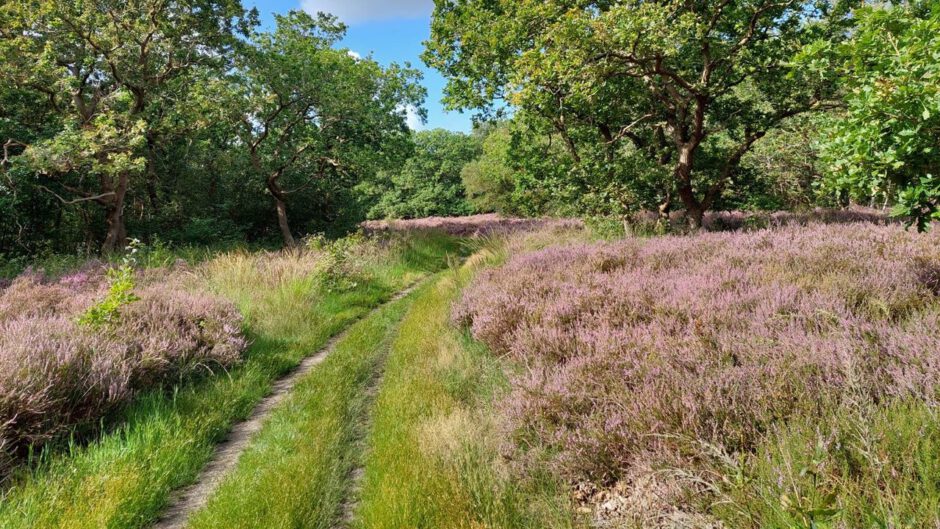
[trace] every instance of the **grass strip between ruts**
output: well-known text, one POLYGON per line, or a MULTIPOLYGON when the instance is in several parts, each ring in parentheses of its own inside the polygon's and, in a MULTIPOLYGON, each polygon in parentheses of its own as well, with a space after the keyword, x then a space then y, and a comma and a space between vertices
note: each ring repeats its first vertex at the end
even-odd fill
POLYGON ((517 481, 499 456, 494 402, 508 387, 502 363, 485 349, 449 324, 450 307, 460 290, 479 268, 499 259, 499 249, 484 249, 420 294, 397 330, 372 415, 361 498, 354 514, 353 527, 373 529, 522 528, 572 528, 571 507, 560 483, 546 473, 545 478, 524 483, 517 481))
POLYGON ((355 432, 357 423, 366 411, 368 388, 378 376, 395 329, 416 294, 388 304, 352 326, 325 360, 295 386, 290 396, 276 408, 240 458, 237 467, 221 484, 204 509, 192 516, 190 527, 201 529, 219 528, 330 527, 336 518, 348 489, 348 477, 356 461, 355 432))

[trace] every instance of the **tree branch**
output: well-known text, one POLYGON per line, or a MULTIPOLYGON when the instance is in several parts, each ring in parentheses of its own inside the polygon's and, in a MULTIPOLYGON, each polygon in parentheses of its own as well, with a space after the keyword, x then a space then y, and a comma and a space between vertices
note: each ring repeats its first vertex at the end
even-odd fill
POLYGON ((91 195, 75 199, 69 200, 62 197, 44 185, 38 185, 39 188, 53 195, 64 205, 70 205, 90 201, 95 201, 101 204, 105 204, 108 203, 102 199, 113 196, 117 194, 113 191, 112 191, 96 195, 91 195))

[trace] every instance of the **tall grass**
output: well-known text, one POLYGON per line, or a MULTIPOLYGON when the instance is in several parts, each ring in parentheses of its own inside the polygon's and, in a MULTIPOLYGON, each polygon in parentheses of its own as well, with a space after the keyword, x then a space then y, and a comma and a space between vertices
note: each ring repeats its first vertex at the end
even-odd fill
POLYGON ((201 380, 142 393, 119 417, 120 426, 87 445, 74 443, 67 449, 48 450, 35 465, 16 474, 0 503, 0 526, 6 528, 141 528, 153 521, 165 504, 171 490, 191 483, 212 452, 213 446, 236 420, 242 419, 269 390, 272 381, 324 344, 332 336, 412 281, 446 265, 447 255, 460 249, 458 240, 428 233, 420 237, 362 243, 375 246, 373 255, 348 282, 341 281, 342 272, 325 279, 310 256, 281 253, 262 256, 240 253, 224 255, 193 271, 211 290, 234 301, 246 317, 247 332, 252 342, 241 365, 201 380))
POLYGON ((373 423, 369 437, 361 501, 355 511, 354 528, 474 528, 571 527, 567 502, 557 482, 550 477, 525 483, 514 482, 498 456, 491 401, 506 388, 501 366, 495 358, 448 325, 448 308, 459 290, 474 270, 495 256, 477 255, 419 296, 404 319, 393 344, 372 417, 373 423))
POLYGON ((802 416, 775 430, 762 441, 752 456, 739 461, 713 461, 712 465, 726 475, 741 476, 736 480, 722 480, 719 484, 721 493, 712 510, 731 527, 782 529, 812 529, 817 527, 888 528, 908 529, 940 527, 940 409, 922 401, 900 400, 877 406, 869 402, 848 404, 816 416, 802 416))

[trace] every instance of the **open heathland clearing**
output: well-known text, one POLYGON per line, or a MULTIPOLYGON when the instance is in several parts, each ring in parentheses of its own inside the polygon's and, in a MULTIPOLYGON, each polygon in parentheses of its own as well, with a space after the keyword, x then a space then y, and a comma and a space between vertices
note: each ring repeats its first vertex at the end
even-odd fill
MULTIPOLYGON (((69 398, 49 399, 48 414, 61 413, 56 429, 38 430, 37 452, 8 451, 8 476, 0 518, 7 527, 160 527, 428 527, 710 527, 929 526, 939 521, 940 421, 936 406, 940 376, 940 245, 936 233, 919 234, 885 222, 784 222, 770 228, 676 236, 616 237, 569 220, 508 223, 499 229, 487 218, 413 221, 330 243, 316 238, 303 249, 277 253, 223 252, 195 266, 131 270, 134 297, 99 327, 78 323, 95 299, 107 298, 117 279, 104 277, 99 265, 52 279, 30 271, 2 291, 6 326, 55 317, 77 332, 53 336, 56 349, 6 348, 43 359, 49 373, 60 373, 56 363, 105 376, 117 365, 132 370, 107 407, 69 398), (26 292, 44 292, 48 310, 17 302, 26 292), (92 364, 79 364, 58 349, 94 352, 92 364), (170 287, 177 292, 172 312, 154 310, 170 287), (166 334, 164 354, 155 358, 148 345, 166 334), (227 322, 229 331, 216 340, 203 337, 227 322), (424 278, 415 291, 371 310, 424 278), (87 334, 112 340, 99 349, 87 334), (307 356, 302 371, 285 378, 307 356)), ((64 395, 91 377, 60 379, 37 372, 33 378, 9 378, 8 396, 40 382, 64 395)))
POLYGON ((253 0, 0 0, 0 529, 940 529, 940 0, 603 0, 307 0, 284 3, 253 0))

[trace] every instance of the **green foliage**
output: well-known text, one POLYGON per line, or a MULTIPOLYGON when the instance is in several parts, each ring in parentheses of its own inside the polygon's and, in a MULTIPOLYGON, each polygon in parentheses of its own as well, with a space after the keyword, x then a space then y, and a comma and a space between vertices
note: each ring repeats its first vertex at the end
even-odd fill
POLYGON ((737 172, 741 159, 757 141, 789 117, 823 107, 833 99, 836 88, 830 77, 808 75, 791 61, 804 45, 815 40, 837 41, 845 37, 850 1, 778 3, 767 0, 692 3, 636 1, 575 5, 562 1, 522 1, 451 0, 437 3, 424 59, 447 76, 446 103, 455 108, 480 108, 484 114, 494 114, 503 100, 517 108, 515 118, 527 122, 567 150, 568 160, 560 162, 574 188, 590 194, 586 201, 592 210, 635 209, 681 200, 696 224, 703 211, 717 206, 726 188, 748 175, 737 172))
POLYGON ((244 10, 238 0, 202 0, 182 3, 153 0, 133 0, 129 2, 6 2, 0 5, 0 103, 0 213, 7 222, 0 223, 0 252, 9 256, 119 250, 129 232, 149 243, 157 237, 172 244, 208 244, 269 241, 293 232, 326 232, 338 236, 363 219, 365 213, 352 185, 384 168, 399 167, 408 154, 412 138, 404 119, 410 108, 421 116, 424 89, 418 85, 419 71, 398 65, 381 66, 370 57, 356 59, 337 45, 346 28, 334 18, 294 12, 277 17, 272 31, 257 30, 257 13, 244 10), (272 207, 272 198, 285 204, 283 228, 272 207), (286 224, 287 207, 295 218, 293 225, 286 224))
POLYGON ((454 216, 467 215, 474 212, 473 206, 468 202, 461 178, 461 172, 464 166, 474 160, 480 154, 480 141, 478 137, 439 129, 414 133, 414 151, 399 171, 390 171, 379 173, 376 179, 361 188, 375 202, 368 212, 369 218, 419 218, 429 216, 454 216))
POLYGON ((516 177, 512 165, 510 131, 504 126, 497 126, 486 135, 482 143, 482 151, 479 157, 466 164, 461 170, 460 175, 468 200, 477 212, 488 212, 511 213, 514 209, 511 196, 516 184, 516 177))
POLYGON ((345 27, 333 17, 321 14, 315 18, 301 11, 275 16, 277 26, 273 33, 255 33, 239 57, 240 73, 233 79, 231 108, 236 109, 240 140, 245 149, 254 177, 274 199, 280 231, 286 245, 295 244, 286 213, 289 194, 334 192, 351 187, 359 178, 400 159, 410 143, 410 134, 405 122, 405 108, 416 108, 424 98, 424 89, 417 84, 420 74, 417 70, 392 65, 384 69, 372 58, 357 58, 334 46, 345 34, 345 27))
POLYGON ((0 8, 0 55, 2 84, 25 98, 40 100, 38 118, 23 119, 20 126, 5 132, 4 143, 12 147, 12 165, 23 168, 12 187, 35 186, 60 200, 65 207, 80 204, 96 205, 107 224, 102 249, 106 252, 121 248, 126 237, 125 208, 142 176, 155 186, 158 143, 188 131, 189 127, 175 122, 174 102, 182 101, 191 77, 208 68, 223 72, 231 48, 255 19, 237 0, 208 0, 196 2, 165 2, 158 0, 134 0, 127 2, 62 2, 45 0, 34 2, 6 2, 0 8))
POLYGON ((910 217, 918 229, 924 230, 930 221, 940 219, 940 151, 936 139, 940 133, 940 10, 935 0, 865 6, 855 11, 856 26, 850 41, 838 47, 822 41, 808 50, 803 59, 807 66, 817 71, 835 69, 841 73, 846 92, 846 110, 829 121, 828 135, 823 138, 824 155, 832 172, 825 181, 826 189, 833 194, 846 193, 859 201, 874 197, 897 201, 895 214, 910 217))
POLYGON ((743 157, 738 175, 735 175, 734 182, 720 202, 720 209, 762 211, 795 210, 807 209, 816 206, 834 206, 839 204, 820 192, 819 181, 826 172, 824 163, 820 158, 818 141, 822 133, 822 123, 827 117, 826 113, 798 116, 784 121, 780 127, 770 132, 743 157))
POLYGON ((124 256, 121 266, 112 267, 107 270, 107 276, 109 285, 106 297, 88 308, 77 320, 80 325, 91 327, 97 327, 116 322, 122 307, 140 299, 133 291, 135 287, 135 268, 137 264, 135 254, 139 251, 140 243, 137 239, 132 239, 127 249, 128 253, 124 256))
POLYGON ((482 152, 478 158, 465 165, 461 171, 461 179, 466 190, 468 200, 477 212, 496 212, 509 215, 533 215, 553 213, 560 209, 559 191, 564 187, 564 180, 558 178, 559 171, 565 167, 560 158, 563 154, 541 139, 537 132, 526 128, 519 121, 493 123, 480 131, 485 134, 482 144, 482 152), (560 163, 552 167, 552 162, 560 163))

